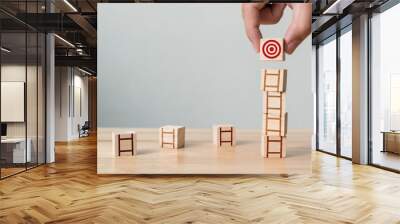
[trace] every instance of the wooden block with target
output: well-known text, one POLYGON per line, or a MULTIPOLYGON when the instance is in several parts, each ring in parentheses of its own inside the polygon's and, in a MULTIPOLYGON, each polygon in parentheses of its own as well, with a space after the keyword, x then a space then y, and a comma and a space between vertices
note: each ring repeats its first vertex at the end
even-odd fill
POLYGON ((280 136, 270 136, 262 135, 261 144, 261 156, 265 157, 266 158, 282 158, 286 157, 286 137, 280 136))
POLYGON ((285 57, 284 48, 284 40, 282 39, 276 38, 272 38, 270 39, 261 39, 260 42, 260 59, 266 61, 284 61, 285 57))
POLYGON ((263 116, 263 122, 262 133, 263 135, 274 136, 286 136, 287 124, 287 113, 286 113, 282 116, 279 114, 270 114, 264 113, 263 116))
POLYGON ((261 72, 261 84, 260 88, 262 91, 281 92, 285 92, 286 90, 287 74, 287 70, 285 69, 262 69, 261 72))
POLYGON ((236 129, 233 125, 229 124, 221 124, 217 125, 214 125, 213 128, 213 144, 219 146, 219 147, 224 146, 235 146, 236 144, 236 129))
POLYGON ((265 114, 269 114, 282 117, 285 116, 286 108, 285 106, 286 102, 286 93, 284 92, 263 92, 263 113, 265 114))
POLYGON ((160 128, 159 133, 159 142, 161 147, 163 148, 167 148, 176 149, 184 147, 185 141, 185 127, 183 126, 177 126, 167 125, 169 126, 164 126, 160 128))

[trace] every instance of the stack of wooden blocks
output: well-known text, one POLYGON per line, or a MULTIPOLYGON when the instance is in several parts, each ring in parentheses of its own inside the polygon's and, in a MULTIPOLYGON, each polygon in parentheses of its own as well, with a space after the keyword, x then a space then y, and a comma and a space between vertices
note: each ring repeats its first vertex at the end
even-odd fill
MULTIPOLYGON (((268 158, 273 158, 275 157, 282 158, 286 157, 286 140, 287 118, 287 114, 285 109, 286 93, 285 95, 286 85, 286 79, 287 73, 286 69, 263 69, 261 73, 261 89, 263 92, 263 125, 261 145, 261 156, 268 158)), ((284 61, 284 55, 283 40, 275 39, 262 39, 260 45, 260 54, 261 60, 274 61, 284 61)))

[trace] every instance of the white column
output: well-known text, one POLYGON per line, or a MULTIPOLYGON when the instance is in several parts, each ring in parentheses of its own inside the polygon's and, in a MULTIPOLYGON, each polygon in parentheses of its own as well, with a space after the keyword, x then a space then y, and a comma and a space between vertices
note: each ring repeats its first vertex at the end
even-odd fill
POLYGON ((55 49, 54 34, 47 34, 46 39, 47 50, 46 55, 47 66, 46 86, 46 145, 46 163, 51 163, 55 161, 55 147, 54 143, 55 125, 55 49))
POLYGON ((352 162, 359 164, 368 164, 368 15, 363 15, 353 20, 352 29, 352 67, 353 71, 352 86, 352 93, 353 97, 352 102, 352 162))

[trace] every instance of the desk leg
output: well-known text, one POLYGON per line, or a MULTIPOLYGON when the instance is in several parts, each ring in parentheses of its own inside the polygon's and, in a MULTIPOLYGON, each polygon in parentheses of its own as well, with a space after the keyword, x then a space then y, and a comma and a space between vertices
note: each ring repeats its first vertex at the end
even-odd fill
POLYGON ((381 133, 383 134, 383 148, 381 152, 386 152, 386 134, 385 133, 381 133))

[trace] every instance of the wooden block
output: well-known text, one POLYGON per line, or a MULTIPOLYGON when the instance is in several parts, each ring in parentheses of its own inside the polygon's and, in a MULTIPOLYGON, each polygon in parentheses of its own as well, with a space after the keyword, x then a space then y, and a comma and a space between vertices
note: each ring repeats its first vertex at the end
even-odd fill
POLYGON ((260 59, 264 61, 284 61, 285 59, 284 47, 284 43, 283 39, 277 38, 272 38, 270 39, 261 39, 260 42, 260 59))
POLYGON ((287 70, 285 69, 262 69, 261 72, 261 84, 260 89, 263 91, 281 92, 285 92, 286 90, 287 74, 287 70))
POLYGON ((274 136, 286 136, 287 124, 287 113, 283 113, 285 114, 283 116, 279 115, 269 114, 264 113, 263 116, 263 124, 262 131, 263 135, 274 136))
POLYGON ((213 144, 219 146, 235 146, 236 144, 236 129, 233 125, 227 124, 220 124, 218 125, 214 125, 213 128, 213 144))
POLYGON ((286 103, 286 93, 282 92, 264 92, 263 95, 263 113, 266 114, 277 115, 284 116, 286 109, 285 105, 286 103))
POLYGON ((185 141, 185 127, 183 126, 178 126, 166 125, 168 126, 164 126, 159 129, 159 143, 162 148, 168 148, 175 149, 184 147, 185 141))
POLYGON ((262 135, 261 144, 261 156, 265 157, 266 158, 285 158, 286 156, 286 137, 280 136, 270 136, 262 135))
POLYGON ((121 156, 132 156, 137 154, 137 134, 133 131, 129 131, 127 132, 112 132, 112 146, 114 153, 112 154, 116 157, 121 156))

